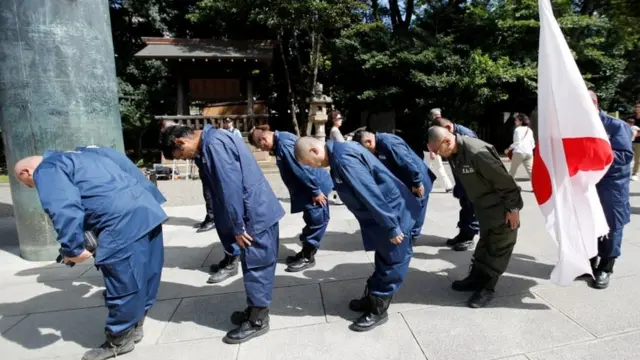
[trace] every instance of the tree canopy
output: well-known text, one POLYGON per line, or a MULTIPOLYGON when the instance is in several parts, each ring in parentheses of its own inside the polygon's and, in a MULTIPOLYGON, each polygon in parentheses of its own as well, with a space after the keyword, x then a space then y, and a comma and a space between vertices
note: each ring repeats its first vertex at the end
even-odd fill
MULTIPOLYGON (((362 112, 395 111, 399 126, 409 128, 432 107, 441 107, 448 117, 481 127, 490 127, 502 112, 531 112, 536 102, 537 61, 539 24, 536 0, 210 0, 111 0, 111 14, 123 123, 135 136, 128 141, 129 148, 142 148, 137 141, 147 132, 152 114, 175 113, 175 84, 166 63, 155 61, 143 61, 132 58, 134 53, 142 48, 141 36, 162 36, 233 39, 279 39, 280 43, 272 71, 256 89, 256 96, 270 101, 270 108, 278 114, 278 127, 303 133, 310 132, 305 116, 306 102, 316 81, 323 83, 325 91, 334 98, 337 108, 357 117, 362 112)), ((640 0, 553 0, 554 12, 588 85, 598 92, 603 107, 611 111, 629 111, 640 96, 640 0)))

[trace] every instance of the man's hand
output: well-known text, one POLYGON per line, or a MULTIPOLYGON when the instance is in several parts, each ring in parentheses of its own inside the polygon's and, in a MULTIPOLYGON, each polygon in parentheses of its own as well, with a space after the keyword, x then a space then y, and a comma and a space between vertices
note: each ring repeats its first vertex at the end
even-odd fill
POLYGON ((403 235, 402 233, 397 236, 391 239, 391 242, 396 245, 401 244, 404 238, 404 233, 403 235))
POLYGON ((251 246, 253 241, 252 237, 248 234, 247 235, 246 230, 244 233, 235 237, 238 244, 241 248, 243 248, 251 246))
POLYGON ((419 187, 412 187, 412 191, 417 197, 421 198, 424 194, 424 186, 422 185, 419 187))
POLYGON ((78 264, 83 262, 92 257, 92 253, 86 250, 84 250, 79 256, 73 257, 72 258, 64 257, 64 263, 73 263, 78 264))
POLYGON ((519 217, 519 211, 515 210, 516 211, 508 211, 505 216, 505 223, 510 224, 511 229, 516 229, 518 228, 520 224, 519 217))
POLYGON ((511 148, 508 148, 504 150, 504 154, 507 155, 509 153, 510 149, 511 148))
POLYGON ((319 204, 323 206, 325 206, 327 203, 327 198, 322 192, 321 194, 317 196, 312 198, 313 203, 315 204, 319 204))

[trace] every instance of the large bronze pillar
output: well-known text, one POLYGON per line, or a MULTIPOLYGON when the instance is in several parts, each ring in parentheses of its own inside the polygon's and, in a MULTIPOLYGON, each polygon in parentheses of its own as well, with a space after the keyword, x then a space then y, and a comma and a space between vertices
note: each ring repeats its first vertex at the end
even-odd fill
POLYGON ((108 0, 0 0, 0 121, 11 182, 11 189, 22 257, 29 260, 54 260, 58 251, 55 233, 40 205, 36 191, 17 184, 11 173, 16 160, 30 155, 41 154, 47 149, 72 150, 77 146, 94 144, 123 150, 123 140, 117 93, 117 85, 108 0))

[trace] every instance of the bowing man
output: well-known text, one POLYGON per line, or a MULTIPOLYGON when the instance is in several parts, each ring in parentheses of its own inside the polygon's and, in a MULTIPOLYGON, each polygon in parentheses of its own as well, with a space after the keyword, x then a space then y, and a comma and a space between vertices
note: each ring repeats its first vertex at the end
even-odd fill
POLYGON ((243 311, 234 312, 230 319, 238 327, 228 332, 222 341, 232 344, 242 343, 269 331, 269 307, 272 297, 272 291, 279 246, 279 220, 284 216, 285 212, 249 149, 242 139, 225 130, 218 130, 207 124, 202 130, 195 130, 185 126, 175 126, 164 129, 160 138, 162 152, 166 158, 191 159, 201 155, 206 179, 211 187, 214 201, 214 215, 217 220, 216 230, 224 247, 228 248, 234 241, 241 249, 240 257, 247 300, 247 308, 243 311))
POLYGON ((100 360, 107 359, 133 351, 136 343, 143 339, 142 325, 145 314, 155 302, 163 263, 163 247, 162 224, 167 218, 158 201, 141 183, 108 158, 92 152, 77 152, 47 152, 42 156, 33 156, 20 160, 15 166, 15 175, 19 182, 31 188, 36 188, 44 211, 50 218, 57 233, 57 239, 61 246, 60 252, 65 262, 80 263, 94 256, 96 265, 102 272, 106 289, 105 298, 108 314, 105 329, 106 340, 100 347, 90 350, 83 356, 83 360, 100 360), (84 231, 93 231, 97 237, 99 245, 93 254, 84 248, 84 231))
POLYGON ((329 222, 330 217, 327 196, 333 189, 333 183, 328 172, 323 169, 310 168, 301 164, 295 159, 294 152, 295 143, 298 138, 293 134, 287 132, 271 131, 268 125, 263 125, 251 130, 249 137, 249 143, 253 146, 265 151, 274 153, 281 177, 290 194, 291 204, 291 213, 303 212, 303 218, 305 225, 300 236, 302 244, 302 250, 294 256, 290 256, 286 260, 288 265, 286 272, 298 272, 315 266, 315 257, 329 222))
POLYGON ((410 189, 419 201, 421 206, 421 212, 416 219, 415 225, 411 232, 411 237, 414 244, 421 232, 425 219, 429 196, 436 176, 416 154, 403 139, 393 134, 383 133, 374 133, 363 130, 359 130, 354 136, 353 140, 359 143, 374 154, 388 169, 410 189))
POLYGON ((363 297, 351 301, 349 305, 351 310, 364 313, 349 327, 355 331, 368 331, 388 320, 387 310, 393 296, 402 283, 407 273, 412 253, 411 232, 414 228, 416 219, 422 210, 418 200, 414 194, 377 159, 368 151, 354 142, 338 142, 330 141, 326 143, 311 137, 305 137, 298 140, 295 147, 296 158, 303 164, 315 168, 324 168, 329 166, 335 189, 344 203, 359 221, 365 250, 375 250, 375 271, 368 280, 363 297))

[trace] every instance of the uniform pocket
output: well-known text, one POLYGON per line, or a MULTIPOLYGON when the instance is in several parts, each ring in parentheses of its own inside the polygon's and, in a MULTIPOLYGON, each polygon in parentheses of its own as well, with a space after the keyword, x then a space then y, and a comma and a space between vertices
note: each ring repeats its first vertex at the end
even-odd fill
POLYGON ((259 268, 266 267, 277 261, 278 242, 271 238, 271 232, 268 230, 254 236, 251 246, 245 247, 242 253, 246 266, 249 270, 259 268))
POLYGON ((140 288, 139 284, 140 276, 136 272, 132 263, 132 256, 127 257, 127 258, 106 264, 100 264, 99 266, 103 274, 106 289, 106 295, 107 299, 112 298, 120 298, 137 292, 140 288))

